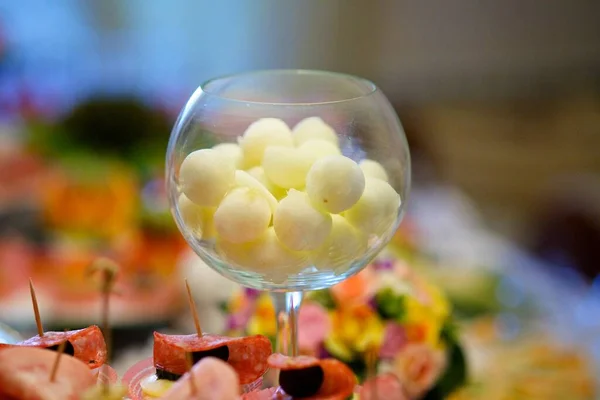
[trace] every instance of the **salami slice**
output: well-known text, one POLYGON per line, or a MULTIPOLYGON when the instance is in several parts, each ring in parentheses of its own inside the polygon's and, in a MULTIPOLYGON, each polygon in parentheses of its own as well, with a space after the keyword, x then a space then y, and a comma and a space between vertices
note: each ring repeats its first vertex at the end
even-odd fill
POLYGON ((31 347, 44 348, 52 350, 56 350, 61 343, 68 341, 65 350, 65 354, 71 355, 83 362, 91 369, 97 368, 103 365, 106 361, 107 354, 106 345, 103 335, 98 326, 93 325, 83 329, 64 332, 45 332, 43 337, 35 336, 12 345, 0 345, 0 349, 14 347, 31 347))
POLYGON ((317 366, 320 364, 320 359, 310 356, 303 355, 295 357, 290 357, 279 353, 275 353, 268 357, 268 365, 272 368, 283 370, 297 370, 317 366))
POLYGON ((164 372, 175 375, 175 379, 187 372, 187 353, 191 353, 195 363, 205 357, 214 357, 228 362, 234 369, 238 375, 241 385, 245 385, 253 382, 264 374, 268 368, 267 359, 272 353, 271 343, 267 337, 260 335, 236 338, 207 334, 200 337, 195 334, 185 335, 167 335, 154 332, 154 365, 157 370, 157 374, 164 372))
POLYGON ((77 359, 67 355, 62 355, 54 382, 49 379, 57 354, 46 349, 17 347, 0 351, 0 398, 27 400, 77 400, 80 394, 97 383, 89 369, 84 363, 77 359))
POLYGON ((272 387, 274 388, 268 388, 266 389, 253 391, 242 395, 241 400, 293 400, 290 396, 282 392, 280 388, 272 387))
POLYGON ((308 356, 290 357, 279 354, 274 354, 268 358, 269 367, 280 369, 279 381, 283 391, 294 398, 298 397, 307 400, 343 400, 352 395, 357 382, 354 374, 347 365, 335 359, 325 359, 321 360, 308 356))
POLYGON ((379 400, 383 399, 390 400, 409 400, 398 378, 393 373, 386 373, 367 380, 363 383, 362 387, 359 387, 357 391, 361 400, 379 400))

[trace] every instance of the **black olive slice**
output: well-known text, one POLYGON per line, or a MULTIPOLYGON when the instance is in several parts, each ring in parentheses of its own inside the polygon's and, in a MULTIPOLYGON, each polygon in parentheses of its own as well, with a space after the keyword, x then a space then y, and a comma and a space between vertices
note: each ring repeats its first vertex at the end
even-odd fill
MULTIPOLYGON (((224 345, 219 347, 204 351, 191 352, 192 360, 194 364, 206 357, 214 357, 222 360, 227 362, 229 357, 229 351, 228 346, 224 345)), ((177 374, 166 371, 162 369, 156 368, 156 375, 158 379, 163 379, 173 381, 177 381, 182 375, 177 374)))
POLYGON ((176 374, 160 369, 156 368, 156 373, 157 379, 162 379, 172 381, 177 381, 183 375, 176 374))
MULTIPOLYGON (((65 349, 64 350, 63 354, 67 354, 71 356, 74 356, 74 348, 72 344, 68 341, 66 341, 65 349)), ((60 344, 58 344, 53 346, 47 347, 48 350, 57 351, 59 350, 60 344)))
POLYGON ((299 396, 299 398, 312 396, 316 394, 322 386, 324 378, 324 374, 323 369, 317 365, 306 368, 291 370, 280 370, 279 383, 282 389, 289 395, 295 398, 299 396))
POLYGON ((218 347, 209 350, 192 352, 192 359, 194 364, 206 357, 212 357, 217 358, 223 361, 227 362, 229 358, 229 350, 226 344, 222 346, 218 347))
MULTIPOLYGON (((220 347, 216 347, 212 349, 204 351, 192 351, 192 361, 195 365, 199 361, 206 357, 213 357, 217 358, 226 362, 229 358, 229 347, 226 345, 220 347)), ((182 377, 182 375, 172 373, 160 368, 156 368, 156 377, 159 379, 165 379, 169 381, 175 381, 182 377)))

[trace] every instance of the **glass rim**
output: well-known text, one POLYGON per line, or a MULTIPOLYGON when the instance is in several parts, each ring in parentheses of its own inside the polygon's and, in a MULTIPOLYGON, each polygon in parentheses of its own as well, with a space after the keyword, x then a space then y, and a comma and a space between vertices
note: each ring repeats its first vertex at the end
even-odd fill
POLYGON ((363 99, 377 93, 380 89, 370 80, 353 75, 344 73, 322 70, 300 69, 260 69, 218 76, 204 81, 197 89, 200 93, 222 99, 226 101, 239 103, 261 105, 286 106, 292 107, 297 106, 325 105, 345 103, 363 99), (363 85, 368 89, 361 95, 334 100, 330 100, 310 102, 278 102, 242 99, 223 95, 210 90, 209 87, 217 82, 224 81, 234 78, 238 78, 265 75, 270 74, 306 75, 321 76, 327 76, 354 81, 363 85))

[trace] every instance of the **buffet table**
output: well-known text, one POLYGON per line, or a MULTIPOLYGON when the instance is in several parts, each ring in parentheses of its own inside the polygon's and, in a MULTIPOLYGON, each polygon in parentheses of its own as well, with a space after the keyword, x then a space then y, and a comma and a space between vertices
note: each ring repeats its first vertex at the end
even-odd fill
MULTIPOLYGON (((406 218, 396 241, 379 256, 384 260, 399 260, 433 282, 448 296, 457 315, 461 342, 466 350, 471 384, 452 400, 493 398, 515 382, 524 385, 517 390, 531 391, 528 399, 539 398, 540 388, 549 382, 560 388, 574 388, 565 399, 588 399, 600 390, 597 378, 600 361, 600 287, 587 285, 574 272, 543 264, 486 228, 475 207, 465 196, 454 188, 441 185, 413 188, 406 218), (533 379, 528 373, 541 369, 553 371, 550 375, 533 379), (493 378, 506 380, 503 388, 492 384, 493 378), (530 364, 514 363, 520 353, 530 364), (498 366, 491 372, 490 364, 498 366), (474 384, 480 392, 472 391, 474 384)), ((193 290, 205 332, 225 332, 231 316, 224 309, 241 291, 240 287, 210 269, 182 244, 178 233, 171 227, 158 238, 153 235, 165 212, 152 215, 150 224, 139 226, 128 212, 130 204, 121 204, 124 218, 114 221, 117 233, 122 227, 129 235, 114 235, 110 232, 102 239, 124 261, 128 282, 121 296, 115 296, 110 317, 114 331, 114 368, 121 375, 137 361, 152 356, 152 331, 157 330, 167 333, 189 333, 194 331, 194 324, 183 297, 183 278, 187 278, 193 290)), ((53 266, 62 272, 52 277, 69 289, 81 289, 68 282, 73 273, 80 273, 99 242, 72 233, 69 226, 53 226, 50 241, 44 234, 36 241, 16 239, 5 240, 0 247, 0 342, 9 343, 36 334, 27 281, 31 276, 37 284, 41 315, 46 329, 73 329, 97 322, 100 313, 98 297, 81 295, 81 290, 72 290, 70 302, 56 297, 57 288, 45 284, 53 266)), ((70 211, 66 208, 27 203, 16 214, 13 209, 4 209, 22 237, 37 237, 30 233, 44 231, 40 209, 58 215, 70 211)), ((107 171, 117 171, 115 179, 123 181, 120 189, 132 194, 139 189, 146 197, 146 208, 165 206, 164 194, 158 189, 163 183, 154 179, 139 187, 126 169, 110 164, 102 164, 107 171)), ((36 198, 38 187, 20 188, 28 197, 36 198)), ((45 175, 37 162, 32 164, 29 174, 45 175)), ((78 187, 78 181, 61 180, 51 180, 78 187)), ((103 219, 102 207, 98 206, 96 218, 103 219)), ((92 191, 103 186, 101 180, 92 191)))

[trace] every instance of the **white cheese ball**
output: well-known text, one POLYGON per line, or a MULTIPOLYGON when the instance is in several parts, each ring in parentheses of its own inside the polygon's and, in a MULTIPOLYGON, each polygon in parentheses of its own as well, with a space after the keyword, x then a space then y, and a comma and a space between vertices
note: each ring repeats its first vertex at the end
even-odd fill
POLYGON ((186 226, 192 231, 195 236, 200 237, 202 236, 202 233, 204 221, 204 213, 203 208, 190 201, 182 192, 178 199, 178 205, 179 211, 181 218, 186 226))
POLYGON ((214 216, 217 208, 204 208, 204 227, 202 235, 203 240, 213 239, 217 236, 216 228, 214 222, 214 216))
POLYGON ((312 253, 312 260, 315 266, 319 269, 334 269, 346 266, 355 259, 362 256, 366 250, 367 246, 366 236, 362 234, 348 222, 345 218, 340 215, 332 215, 332 227, 330 233, 321 247, 312 253))
POLYGON ((238 187, 245 187, 254 189, 259 191, 265 198, 268 202, 272 213, 274 213, 276 208, 277 208, 278 202, 272 193, 258 180, 254 177, 248 172, 241 170, 237 170, 235 176, 235 185, 238 187))
POLYGON ((214 237, 215 233, 214 224, 213 220, 215 209, 202 207, 197 205, 187 198, 185 194, 181 194, 178 200, 178 204, 180 215, 184 223, 192 232, 195 237, 199 239, 210 239, 214 237))
POLYGON ((259 190, 248 188, 236 188, 227 194, 217 209, 214 216, 214 222, 216 230, 219 236, 232 243, 242 243, 252 241, 263 235, 269 225, 272 216, 270 206, 263 194, 259 190))
POLYGON ((304 187, 306 183, 306 176, 313 163, 313 159, 307 154, 295 148, 276 146, 270 146, 265 149, 262 166, 268 179, 278 186, 286 189, 293 188, 300 189, 304 187))
POLYGON ((213 147, 213 150, 220 152, 226 156, 231 159, 237 169, 238 168, 242 167, 243 163, 243 153, 239 145, 235 143, 222 143, 213 147))
POLYGON ((267 190, 277 199, 279 200, 287 195, 287 189, 282 188, 276 185, 268 179, 266 175, 262 166, 258 166, 248 169, 246 172, 257 180, 264 185, 267 190))
POLYGON ((380 179, 387 182, 389 181, 388 176, 383 166, 379 163, 375 161, 368 159, 360 161, 359 165, 365 176, 366 177, 375 178, 380 179))
POLYGON ((312 139, 305 142, 297 148, 304 152, 314 161, 315 161, 324 157, 334 155, 341 155, 340 149, 334 144, 330 142, 325 140, 316 139, 312 139))
POLYGON ((247 128, 244 134, 238 141, 243 153, 245 168, 256 166, 261 164, 264 152, 267 147, 271 145, 289 147, 293 147, 294 143, 291 131, 287 125, 282 120, 274 118, 264 118, 256 121, 247 128))
POLYGON ((374 178, 367 178, 363 195, 355 205, 345 212, 345 216, 350 223, 357 228, 367 234, 383 235, 391 226, 395 222, 401 202, 400 196, 387 182, 374 178))
POLYGON ((299 122, 293 129, 293 136, 294 142, 298 147, 307 141, 315 139, 323 140, 333 143, 337 148, 338 144, 338 138, 334 129, 323 121, 320 117, 309 117, 299 122))
POLYGON ((320 209, 324 210, 331 213, 339 213, 348 209, 354 205, 362 195, 365 184, 364 174, 357 164, 353 160, 340 155, 335 156, 327 156, 315 162, 309 171, 306 180, 306 190, 313 204, 320 209))
POLYGON ((251 243, 239 244, 232 243, 222 240, 217 242, 217 248, 219 253, 224 259, 232 262, 245 269, 261 273, 273 277, 273 279, 280 280, 283 275, 290 273, 297 273, 309 265, 308 253, 304 252, 296 252, 287 248, 280 242, 275 233, 273 227, 269 227, 266 232, 257 240, 251 243))
POLYGON ((205 207, 216 207, 224 196, 234 183, 235 177, 235 166, 231 159, 222 153, 212 149, 203 149, 192 152, 186 157, 181 165, 179 173, 179 182, 182 192, 195 204, 205 207))
POLYGON ((287 247, 293 250, 299 251, 312 250, 321 246, 331 231, 332 219, 330 214, 318 210, 313 207, 306 193, 291 189, 286 197, 280 201, 273 218, 273 226, 279 240, 287 247))

